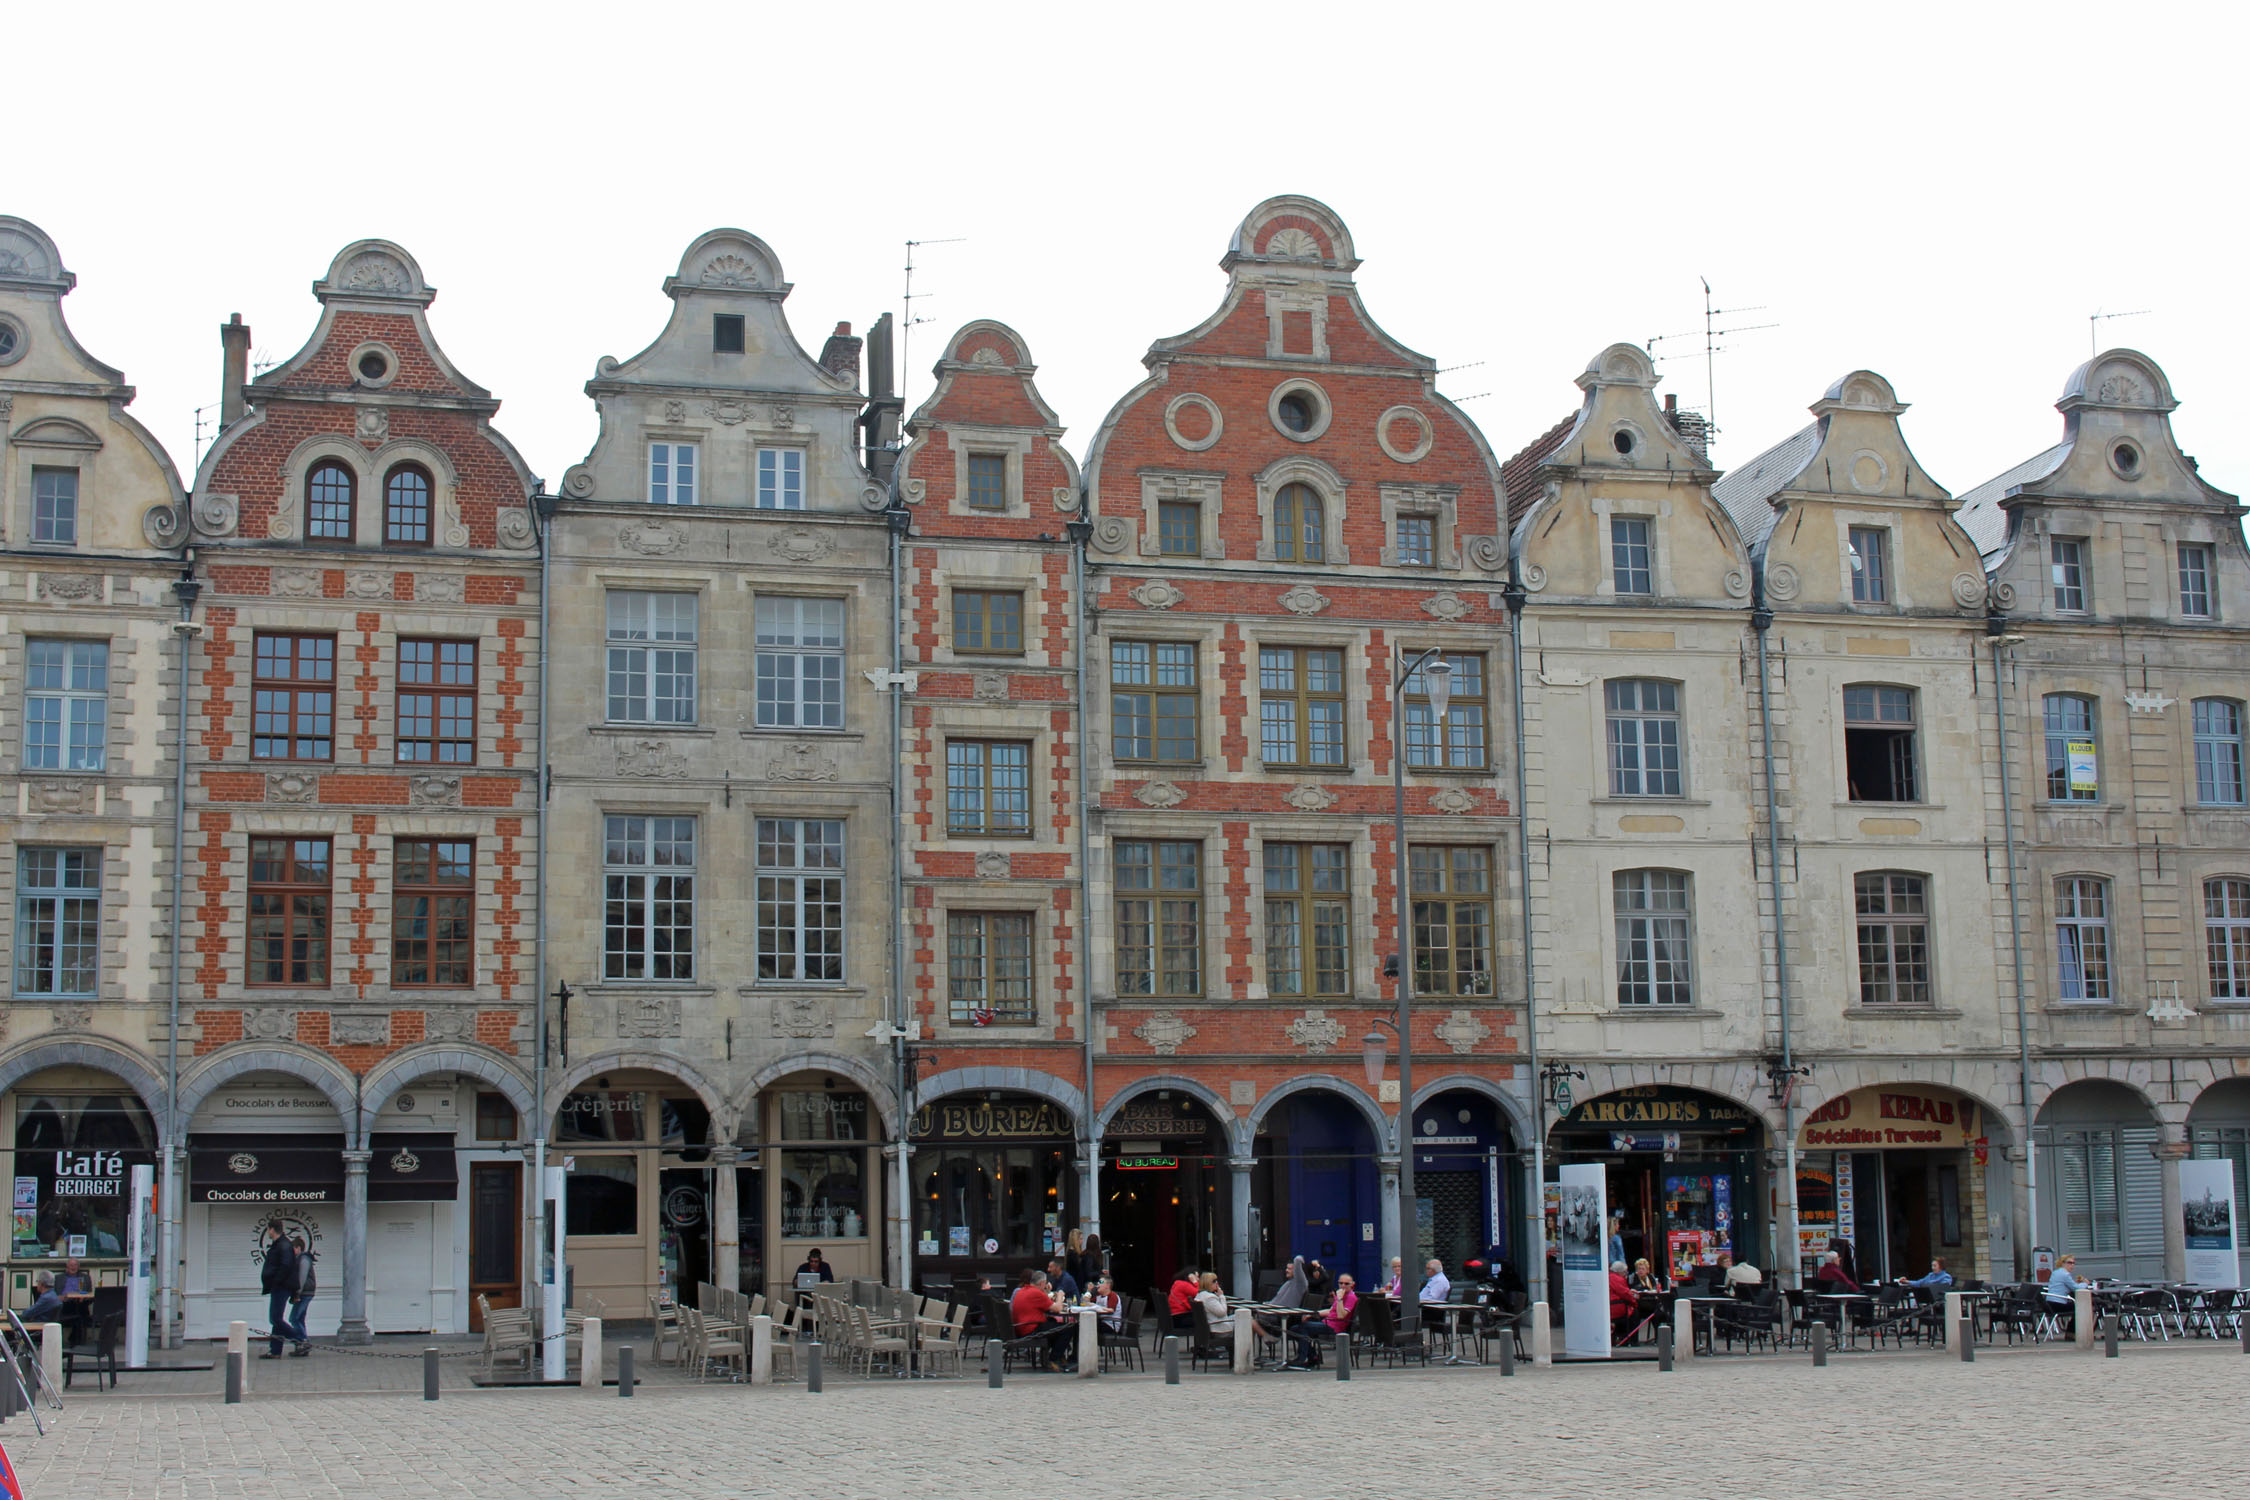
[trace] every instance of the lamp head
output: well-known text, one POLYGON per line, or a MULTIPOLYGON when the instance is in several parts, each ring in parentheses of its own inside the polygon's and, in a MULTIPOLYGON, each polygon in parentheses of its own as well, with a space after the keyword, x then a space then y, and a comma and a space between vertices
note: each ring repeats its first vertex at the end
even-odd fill
POLYGON ((1378 1088, 1382 1081, 1387 1053, 1387 1041, 1380 1031, 1371 1028, 1362 1041, 1362 1055, 1367 1084, 1371 1090, 1378 1088))

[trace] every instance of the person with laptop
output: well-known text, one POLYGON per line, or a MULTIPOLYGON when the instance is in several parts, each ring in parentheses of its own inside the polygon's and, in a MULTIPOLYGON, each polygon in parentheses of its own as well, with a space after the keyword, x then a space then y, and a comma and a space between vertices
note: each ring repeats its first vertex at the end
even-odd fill
POLYGON ((825 1260, 820 1249, 814 1248, 808 1251, 806 1259, 795 1272, 799 1285, 805 1285, 803 1278, 814 1275, 822 1283, 832 1283, 835 1278, 831 1267, 825 1260))

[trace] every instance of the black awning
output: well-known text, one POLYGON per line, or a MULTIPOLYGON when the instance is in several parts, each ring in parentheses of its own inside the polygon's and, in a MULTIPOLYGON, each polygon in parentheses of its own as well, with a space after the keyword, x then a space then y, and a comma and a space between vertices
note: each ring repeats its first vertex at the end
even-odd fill
POLYGON ((344 1196, 343 1135, 269 1134, 201 1135, 190 1138, 190 1202, 213 1204, 247 1204, 342 1203, 344 1196))
POLYGON ((458 1187, 454 1137, 448 1133, 376 1132, 369 1137, 371 1153, 368 1171, 368 1197, 370 1202, 452 1201, 457 1197, 458 1187))

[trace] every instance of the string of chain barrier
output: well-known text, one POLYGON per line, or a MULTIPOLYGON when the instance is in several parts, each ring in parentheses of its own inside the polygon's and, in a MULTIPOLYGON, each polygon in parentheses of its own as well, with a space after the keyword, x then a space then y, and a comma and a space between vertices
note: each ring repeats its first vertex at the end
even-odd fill
MULTIPOLYGON (((426 1356, 426 1348, 393 1351, 325 1343, 313 1345, 325 1353, 335 1353, 364 1358, 421 1360, 426 1356)), ((440 1360, 486 1357, 486 1350, 481 1344, 469 1348, 439 1351, 440 1360)), ((270 1329, 252 1325, 246 1330, 250 1340, 271 1340, 274 1336, 270 1329)), ((575 1331, 566 1331, 542 1336, 535 1342, 539 1344, 578 1336, 575 1331)), ((523 1345, 513 1345, 499 1353, 512 1356, 523 1345)), ((284 1341, 293 1341, 290 1335, 283 1334, 284 1341)))

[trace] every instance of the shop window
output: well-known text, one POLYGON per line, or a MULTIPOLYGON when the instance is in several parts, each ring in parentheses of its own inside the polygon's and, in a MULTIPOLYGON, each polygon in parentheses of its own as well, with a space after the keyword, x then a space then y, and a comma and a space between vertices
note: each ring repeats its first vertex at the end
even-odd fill
POLYGON ((958 654, 1023 655, 1023 594, 1019 591, 953 590, 953 650, 958 654))
POLYGON ((695 971, 696 819, 683 817, 607 816, 605 820, 604 857, 605 918, 604 978, 613 981, 692 981, 695 971))
POLYGON ((156 1138, 150 1117, 139 1099, 130 1095, 43 1094, 21 1091, 17 1094, 11 1256, 17 1260, 78 1256, 90 1259, 121 1258, 126 1254, 128 1194, 132 1166, 153 1163, 156 1138))
POLYGON ((253 838, 249 850, 246 983, 253 986, 326 986, 329 981, 329 913, 331 889, 331 842, 327 839, 253 838))
POLYGON ((1865 1005, 1928 1005, 1931 997, 1927 890, 1923 876, 1875 871, 1855 876, 1855 903, 1861 1003, 1865 1005))
POLYGON ((1617 996, 1620 1007, 1693 1004, 1690 883, 1687 873, 1667 870, 1628 870, 1613 874, 1618 973, 1617 996))
POLYGON ((477 643, 472 640, 402 639, 398 645, 395 758, 401 764, 472 765, 476 759, 477 700, 477 643))
POLYGON ((1283 487, 1275 498, 1272 510, 1273 552, 1274 560, 1318 565, 1326 561, 1325 536, 1325 507, 1319 495, 1309 485, 1291 484, 1283 487))
POLYGON ((2113 1000, 2110 954, 2108 882, 2092 877, 2071 877, 2058 882, 2056 889, 2056 930, 2059 998, 2066 1001, 2104 1003, 2113 1000))
POLYGON ((15 994, 19 997, 48 996, 92 996, 97 993, 100 955, 102 849, 96 848, 23 847, 18 848, 15 994))
POLYGON ((2098 750, 2095 735, 2095 703, 2091 698, 2072 694, 2048 694, 2043 701, 2047 796, 2051 801, 2099 801, 2098 750))
POLYGON ((830 1240, 863 1238, 870 1232, 865 1213, 864 1175, 865 1151, 806 1150, 785 1148, 779 1151, 781 1232, 784 1239, 830 1240))
POLYGON ((257 634, 253 640, 253 712, 251 752, 252 759, 319 761, 332 760, 335 665, 335 641, 332 635, 257 634))
POLYGON ((1488 711, 1484 655, 1467 653, 1446 653, 1442 659, 1451 667, 1450 696, 1445 717, 1444 752, 1441 763, 1436 747, 1434 725, 1422 674, 1425 665, 1416 665, 1405 681, 1405 724, 1407 764, 1411 767, 1483 770, 1488 760, 1488 711))
POLYGON ((1114 641, 1111 648, 1111 712, 1114 757, 1121 761, 1141 760, 1178 763, 1194 761, 1198 753, 1199 701, 1197 646, 1184 642, 1114 641))
POLYGON ((1409 879, 1414 947, 1414 991, 1422 996, 1487 997, 1493 994, 1491 850, 1474 846, 1410 846, 1409 879))
POLYGON ((947 832, 955 836, 1026 837, 1030 832, 1029 797, 1029 745, 1021 742, 975 741, 947 742, 947 832))
MULTIPOLYGON (((2203 887, 2210 999, 2226 1001, 2250 1001, 2250 879, 2224 878, 2207 881, 2203 887)), ((2240 1201, 2250 1205, 2250 1193, 2240 1201)))
POLYGON ((340 461, 328 460, 317 464, 310 470, 306 482, 307 538, 313 540, 352 541, 355 536, 355 505, 356 481, 352 471, 340 461))
POLYGON ((1118 840, 1113 846, 1115 910, 1116 979, 1118 994, 1168 998, 1196 998, 1202 995, 1201 873, 1203 845, 1182 841, 1118 840))
POLYGON ((571 1236, 630 1236, 638 1234, 638 1161, 633 1155, 579 1155, 565 1179, 565 1234, 571 1236))
POLYGON ((469 840, 401 839, 394 841, 392 945, 392 982, 405 987, 466 987, 473 983, 475 844, 469 840))
POLYGON ((1075 1171, 1069 1150, 1052 1144, 994 1147, 958 1143, 925 1143, 916 1148, 915 1226, 919 1253, 968 1263, 1049 1255, 1064 1242, 1075 1197, 1075 1171))
POLYGON ((2177 550, 2179 613, 2186 618, 2212 618, 2217 612, 2214 606, 2216 586, 2215 549, 2207 544, 2183 544, 2177 550))
POLYGON ((568 1143, 642 1142, 646 1132, 646 1095, 641 1091, 581 1090, 568 1095, 557 1113, 556 1140, 568 1143))
POLYGON ((1027 912, 984 912, 952 911, 946 917, 949 1021, 956 1025, 1031 1024, 1038 1020, 1032 990, 1032 915, 1027 912))
POLYGON ((1342 767, 1345 763, 1345 682, 1342 650, 1299 647, 1261 647, 1259 653, 1261 760, 1265 766, 1342 767))
POLYGON ((1654 680, 1614 680, 1605 684, 1606 730, 1608 746, 1610 795, 1614 797, 1677 797, 1684 794, 1680 745, 1681 727, 1677 683, 1654 680))
POLYGON ((1274 996, 1342 997, 1351 994, 1349 845, 1270 843, 1264 847, 1264 884, 1267 986, 1274 996))
POLYGON ((689 443, 653 443, 649 445, 648 498, 652 504, 692 505, 696 503, 699 467, 697 445, 689 443))
POLYGON ((109 647, 106 641, 34 639, 27 642, 24 720, 23 763, 25 770, 99 771, 105 768, 109 647))
POLYGON ((1874 685, 1855 685, 1844 688, 1845 751, 1849 800, 1857 802, 1911 802, 1919 800, 1917 773, 1915 695, 1911 689, 1874 685))
POLYGON ((1653 591, 1653 556, 1652 523, 1649 518, 1636 516, 1612 516, 1610 527, 1613 591, 1620 595, 1650 595, 1653 591))
POLYGON ((2192 704, 2192 722, 2197 802, 2214 805, 2241 805, 2245 800, 2244 772, 2243 709, 2239 702, 2207 697, 2192 704))
POLYGON ((856 1092, 799 1090, 778 1094, 777 1139, 787 1142, 816 1141, 864 1141, 873 1140, 867 1096, 856 1092))
POLYGON ((385 542, 390 545, 429 546, 433 540, 432 483, 429 474, 418 465, 402 464, 391 470, 385 481, 385 542))
POLYGON ((762 981, 835 982, 844 979, 844 823, 840 820, 759 819, 756 824, 756 923, 758 978, 762 981))
POLYGON ((519 1115, 515 1107, 504 1095, 493 1092, 479 1092, 476 1099, 475 1139, 479 1141, 513 1141, 519 1132, 519 1115))
POLYGON ((757 509, 798 511, 804 509, 804 475, 805 453, 803 449, 761 447, 757 454, 757 509))
POLYGON ((2084 539, 2052 538, 2050 546, 2052 596, 2053 607, 2060 612, 2085 612, 2088 608, 2087 545, 2084 539))
POLYGON ((694 594, 612 591, 606 597, 606 716, 611 723, 694 724, 697 711, 697 598, 694 594))
POLYGON ((841 729, 845 608, 843 600, 761 596, 756 603, 756 721, 759 727, 841 729))
POLYGON ((1861 603, 1885 603, 1890 599, 1887 547, 1887 532, 1880 528, 1851 527, 1848 533, 1853 601, 1861 603))

